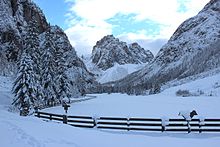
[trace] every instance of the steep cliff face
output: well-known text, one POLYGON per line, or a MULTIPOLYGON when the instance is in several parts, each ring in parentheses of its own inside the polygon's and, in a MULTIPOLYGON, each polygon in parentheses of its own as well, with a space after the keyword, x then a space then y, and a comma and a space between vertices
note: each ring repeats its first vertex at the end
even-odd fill
POLYGON ((56 49, 57 48, 63 51, 63 54, 67 54, 66 59, 68 66, 68 70, 67 70, 69 78, 72 84, 72 90, 73 94, 81 93, 79 92, 86 85, 92 84, 94 81, 93 75, 87 69, 82 61, 77 55, 75 49, 71 45, 66 35, 62 29, 57 26, 50 26, 40 8, 34 3, 30 0, 1 0, 0 3, 0 75, 10 76, 14 76, 17 71, 17 63, 19 62, 21 54, 24 48, 24 44, 26 43, 25 36, 27 33, 27 28, 31 21, 31 20, 36 22, 36 28, 37 36, 39 36, 40 48, 42 51, 45 47, 43 42, 45 41, 45 32, 50 31, 53 36, 51 37, 52 43, 56 49), (80 78, 80 82, 78 81, 80 78))
POLYGON ((168 42, 168 43, 163 46, 153 61, 141 70, 137 72, 132 74, 119 82, 119 85, 124 86, 128 84, 136 85, 141 83, 141 81, 144 81, 146 88, 151 88, 152 85, 165 83, 168 81, 178 78, 178 79, 193 75, 219 67, 220 67, 220 4, 220 0, 211 0, 198 15, 187 20, 181 24, 172 36, 168 42))
POLYGON ((44 15, 40 9, 40 8, 35 5, 31 0, 2 0, 0 3, 0 16, 1 20, 0 21, 1 43, 5 43, 14 42, 17 47, 21 47, 22 45, 22 37, 25 33, 25 28, 31 19, 35 19, 36 20, 39 33, 41 33, 45 31, 48 27, 49 26, 44 15))
POLYGON ((16 66, 15 62, 17 62, 23 46, 25 33, 26 33, 26 28, 25 28, 31 19, 36 19, 39 34, 45 31, 49 26, 44 15, 40 9, 40 8, 35 5, 31 0, 1 0, 0 3, 0 57, 1 63, 0 67, 1 71, 1 74, 6 75, 13 75, 16 71, 16 66))
POLYGON ((147 51, 145 50, 136 43, 129 45, 125 42, 120 41, 112 35, 108 35, 104 37, 99 41, 96 44, 93 48, 92 55, 92 62, 99 68, 103 70, 106 70, 114 66, 116 63, 120 65, 127 64, 138 64, 150 62, 153 58, 153 54, 148 50, 147 51))

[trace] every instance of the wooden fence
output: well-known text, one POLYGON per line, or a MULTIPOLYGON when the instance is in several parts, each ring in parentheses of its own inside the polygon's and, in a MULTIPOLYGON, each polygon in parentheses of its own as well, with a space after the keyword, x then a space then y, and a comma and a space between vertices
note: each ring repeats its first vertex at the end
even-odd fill
POLYGON ((41 112, 36 112, 34 116, 48 120, 62 122, 62 123, 71 125, 77 127, 91 128, 108 129, 124 130, 131 131, 129 130, 136 131, 148 131, 169 132, 200 132, 198 133, 205 132, 220 132, 220 119, 210 119, 208 118, 203 120, 197 119, 193 119, 189 122, 190 126, 187 124, 186 120, 182 119, 168 119, 164 124, 164 120, 163 120, 159 118, 155 119, 156 118, 133 118, 135 117, 130 118, 110 117, 102 117, 96 118, 88 116, 72 116, 56 114, 41 112))

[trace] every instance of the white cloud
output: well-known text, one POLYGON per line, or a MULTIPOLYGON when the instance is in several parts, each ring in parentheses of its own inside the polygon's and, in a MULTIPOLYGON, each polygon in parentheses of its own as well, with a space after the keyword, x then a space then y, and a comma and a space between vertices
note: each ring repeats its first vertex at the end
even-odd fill
POLYGON ((106 23, 101 22, 96 25, 98 26, 94 26, 88 22, 79 22, 79 23, 70 28, 65 31, 67 34, 69 38, 71 43, 75 48, 78 54, 79 52, 80 56, 82 54, 87 54, 91 52, 92 46, 94 46, 95 42, 101 39, 104 35, 109 34, 113 33, 112 32, 111 26, 106 23))
POLYGON ((145 34, 145 30, 141 30, 136 33, 128 33, 122 34, 118 36, 117 37, 121 40, 126 42, 129 43, 137 42, 140 46, 147 50, 151 50, 151 52, 155 55, 157 54, 159 50, 168 40, 167 38, 153 38, 149 37, 146 35, 145 34))
POLYGON ((151 34, 146 34, 142 29, 142 32, 132 33, 122 34, 121 36, 127 36, 127 38, 133 41, 138 40, 157 40, 163 38, 168 39, 179 25, 186 19, 195 15, 199 12, 209 0, 181 0, 181 4, 184 4, 187 11, 185 12, 178 12, 180 4, 180 0, 64 0, 71 5, 68 15, 73 17, 69 17, 68 21, 70 25, 69 29, 66 30, 66 32, 69 37, 71 42, 76 49, 79 54, 91 52, 92 48, 98 40, 102 38, 104 35, 111 34, 112 32, 113 25, 106 22, 106 20, 112 18, 117 14, 121 14, 125 15, 132 14, 136 14, 135 21, 137 22, 142 21, 147 19, 156 22, 161 25, 161 29, 159 35, 153 38, 151 34), (76 17, 81 19, 79 21, 76 17))

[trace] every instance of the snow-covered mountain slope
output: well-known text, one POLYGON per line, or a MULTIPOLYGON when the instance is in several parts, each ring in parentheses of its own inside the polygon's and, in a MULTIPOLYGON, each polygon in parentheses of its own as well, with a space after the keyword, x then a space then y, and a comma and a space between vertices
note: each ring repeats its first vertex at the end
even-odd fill
POLYGON ((67 64, 68 68, 67 70, 69 78, 72 84, 72 91, 74 95, 78 93, 78 95, 83 83, 89 85, 94 82, 93 74, 87 70, 85 65, 81 59, 77 55, 75 49, 71 45, 68 38, 64 32, 60 27, 56 26, 50 26, 46 19, 46 18, 40 8, 31 0, 1 0, 0 3, 0 75, 9 76, 14 76, 17 72, 17 66, 24 48, 24 44, 27 42, 25 38, 28 31, 28 27, 32 21, 36 22, 36 32, 39 37, 40 47, 41 51, 45 49, 44 43, 45 39, 45 32, 50 32, 52 36, 51 39, 51 44, 53 44, 53 47, 62 51, 63 54, 67 54, 66 59, 67 64))
MULTIPOLYGON (((173 87, 174 87, 185 84, 189 83, 193 81, 196 81, 198 79, 204 79, 215 76, 218 77, 218 76, 220 73, 220 68, 218 68, 205 72, 195 75, 191 76, 181 79, 176 79, 168 82, 164 85, 162 87, 163 90, 173 87)), ((213 83, 213 80, 209 81, 209 80, 204 81, 204 83, 207 83, 202 85, 206 85, 211 85, 209 84, 216 85, 218 82, 219 84, 219 79, 217 78, 216 78, 213 83)), ((200 87, 199 85, 198 87, 200 87)), ((199 88, 198 89, 199 91, 199 88)))
POLYGON ((84 59, 83 60, 88 70, 95 75, 96 79, 96 81, 102 84, 105 83, 114 81, 119 80, 127 76, 127 75, 139 70, 144 67, 147 63, 137 64, 123 64, 121 65, 117 63, 115 63, 113 67, 108 68, 107 70, 103 70, 101 69, 91 61, 90 57, 84 57, 84 59))
MULTIPOLYGON (((197 96, 207 96, 211 98, 211 96, 218 97, 220 96, 220 73, 213 75, 204 75, 204 78, 202 73, 199 75, 201 76, 196 79, 191 79, 191 80, 186 78, 184 82, 184 78, 182 81, 174 81, 169 84, 171 84, 170 88, 167 88, 165 85, 166 90, 163 93, 163 94, 170 95, 170 94, 175 95, 178 90, 185 90, 189 91, 189 93, 196 97, 197 96), (178 84, 178 86, 174 86, 174 82, 175 84, 179 83, 178 84), (180 83, 177 82, 182 82, 180 83)), ((207 72, 206 74, 208 74, 207 72)))
POLYGON ((153 85, 158 84, 162 84, 177 78, 179 79, 198 74, 216 68, 220 67, 220 0, 211 0, 204 8, 204 9, 195 16, 187 20, 180 25, 168 42, 168 43, 163 46, 152 62, 145 67, 141 70, 128 76, 122 80, 118 82, 118 86, 137 85, 144 81, 144 84, 148 90, 153 85))
POLYGON ((98 40, 96 44, 93 48, 92 55, 92 63, 93 63, 99 68, 103 70, 106 70, 114 66, 115 63, 117 63, 121 65, 128 64, 137 64, 146 63, 150 62, 153 58, 154 57, 152 53, 148 50, 143 49, 141 46, 136 43, 133 43, 129 45, 125 42, 119 41, 119 39, 114 37, 113 35, 106 35, 108 36, 104 36, 99 42, 98 40))
POLYGON ((105 83, 113 81, 119 80, 127 76, 127 75, 132 73, 142 68, 146 64, 128 64, 120 65, 116 63, 114 66, 102 72, 100 76, 98 78, 98 82, 103 83, 105 83))

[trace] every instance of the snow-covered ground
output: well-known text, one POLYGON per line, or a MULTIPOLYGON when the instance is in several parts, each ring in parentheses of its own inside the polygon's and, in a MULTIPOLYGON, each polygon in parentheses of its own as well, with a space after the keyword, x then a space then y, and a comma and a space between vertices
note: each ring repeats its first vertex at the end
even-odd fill
POLYGON ((160 133, 138 132, 112 131, 103 131, 95 129, 83 129, 57 123, 43 121, 37 118, 31 117, 26 118, 4 111, 0 110, 0 146, 3 147, 144 147, 148 146, 153 147, 158 147, 163 146, 172 147, 176 146, 181 147, 205 147, 209 146, 214 147, 218 147, 220 144, 220 135, 212 134, 174 134, 160 133))
MULTIPOLYGON (((216 133, 189 133, 160 133, 152 132, 120 131, 100 130, 95 128, 91 129, 76 128, 71 126, 60 123, 42 121, 42 120, 32 116, 26 117, 21 117, 15 113, 7 112, 7 106, 10 105, 12 97, 10 93, 11 84, 10 79, 6 78, 0 77, 0 147, 104 147, 141 147, 152 146, 157 147, 162 146, 175 147, 173 146, 184 147, 205 147, 209 146, 214 147, 220 146, 220 134, 216 133)), ((179 86, 167 89, 158 95, 144 96, 128 96, 124 94, 101 94, 95 99, 72 104, 67 114, 72 115, 109 116, 123 116, 127 117, 131 116, 136 117, 140 116, 145 117, 173 117, 177 119, 179 111, 195 109, 200 116, 215 118, 220 118, 220 97, 220 90, 218 86, 216 87, 216 82, 219 82, 220 74, 214 76, 198 80, 179 86), (212 96, 207 96, 206 94, 200 96, 182 97, 177 97, 175 93, 180 89, 186 89, 190 91, 196 91, 198 88, 204 91, 204 93, 208 93, 215 90, 216 94, 212 96)), ((43 110, 46 112, 63 113, 63 107, 55 107, 43 110)))
POLYGON ((12 102, 12 93, 11 95, 12 82, 11 78, 4 77, 0 76, 0 109, 7 109, 12 102))
MULTIPOLYGON (((129 96, 125 94, 101 94, 95 99, 81 103, 72 104, 73 106, 69 108, 69 114, 80 115, 85 115, 94 116, 92 115, 101 116, 121 116, 126 117, 130 116, 145 117, 161 117, 165 116, 170 117, 178 117, 178 112, 186 110, 196 110, 199 116, 208 117, 216 117, 220 118, 220 106, 219 108, 220 100, 220 74, 201 79, 200 79, 181 85, 164 90, 162 93, 154 95, 144 96, 129 96), (192 96, 184 97, 176 96, 176 92, 179 90, 188 90, 192 96), (204 92, 199 96, 198 91, 204 92), (212 94, 212 96, 209 95, 212 94)), ((58 113, 63 113, 63 107, 55 107, 53 108, 47 109, 44 111, 58 113)))

